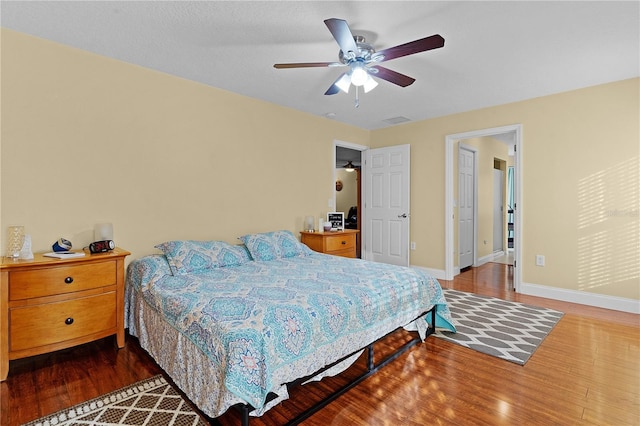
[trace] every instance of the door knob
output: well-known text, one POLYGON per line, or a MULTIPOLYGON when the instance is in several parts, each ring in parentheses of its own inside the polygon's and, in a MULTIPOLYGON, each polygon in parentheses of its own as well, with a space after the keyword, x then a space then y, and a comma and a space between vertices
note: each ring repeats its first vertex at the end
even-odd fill
POLYGON ((398 218, 406 218, 409 216, 405 213, 404 213, 400 215, 398 215, 398 218))

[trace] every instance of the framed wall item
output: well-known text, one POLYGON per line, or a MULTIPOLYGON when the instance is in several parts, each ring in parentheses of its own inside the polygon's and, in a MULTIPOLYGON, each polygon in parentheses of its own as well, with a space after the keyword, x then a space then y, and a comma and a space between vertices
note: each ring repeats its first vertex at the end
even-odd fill
POLYGON ((332 229, 343 230, 344 230, 344 213, 342 212, 331 212, 327 213, 327 222, 331 222, 332 226, 332 229))

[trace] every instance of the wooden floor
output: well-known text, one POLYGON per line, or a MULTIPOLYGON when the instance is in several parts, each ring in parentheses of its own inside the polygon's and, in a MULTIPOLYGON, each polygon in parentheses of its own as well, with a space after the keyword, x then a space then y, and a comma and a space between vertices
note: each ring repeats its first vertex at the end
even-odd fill
MULTIPOLYGON (((489 263, 463 273, 452 281, 441 281, 442 286, 561 310, 566 314, 525 365, 520 366, 432 337, 416 346, 304 422, 308 425, 366 425, 485 424, 489 425, 538 424, 640 425, 640 321, 637 315, 521 295, 510 290, 510 268, 504 264, 489 263)), ((17 425, 84 401, 162 372, 139 346, 136 339, 128 336, 125 349, 116 350, 113 338, 54 353, 11 362, 8 380, 0 384, 0 426, 17 425)), ((294 389, 289 400, 269 411, 262 418, 251 419, 251 425, 280 425, 324 392, 345 379, 338 377, 294 389)), ((408 337, 400 331, 377 345, 375 350, 383 353, 408 337)), ((211 424, 237 424, 238 414, 231 410, 211 424)))

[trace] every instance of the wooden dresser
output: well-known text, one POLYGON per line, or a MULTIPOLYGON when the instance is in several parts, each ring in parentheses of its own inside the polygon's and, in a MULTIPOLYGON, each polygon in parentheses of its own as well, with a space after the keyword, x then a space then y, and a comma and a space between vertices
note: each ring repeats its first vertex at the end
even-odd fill
POLYGON ((314 251, 334 255, 352 258, 356 258, 356 245, 358 230, 353 230, 347 229, 347 230, 331 232, 313 232, 301 231, 301 242, 305 244, 314 251))
POLYGON ((4 256, 0 265, 0 382, 7 378, 10 360, 36 355, 66 348, 116 334, 117 347, 124 347, 124 259, 130 252, 117 248, 110 252, 95 254, 86 253, 83 257, 62 260, 35 254, 34 260, 13 260, 4 256))

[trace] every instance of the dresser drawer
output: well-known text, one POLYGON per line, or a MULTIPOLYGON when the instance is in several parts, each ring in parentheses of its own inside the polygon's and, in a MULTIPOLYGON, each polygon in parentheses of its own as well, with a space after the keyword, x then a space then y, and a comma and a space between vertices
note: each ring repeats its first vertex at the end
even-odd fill
POLYGON ((68 293, 116 284, 116 261, 111 261, 92 264, 82 264, 61 266, 39 269, 15 271, 10 274, 9 285, 9 300, 12 301, 68 293))
POLYGON ((355 248, 356 242, 355 234, 340 234, 338 235, 330 236, 326 237, 325 243, 326 245, 325 249, 327 253, 331 253, 335 251, 350 250, 355 248))
POLYGON ((116 328, 116 291, 108 293, 62 302, 10 309, 10 351, 18 351, 61 342, 116 328))

